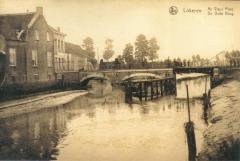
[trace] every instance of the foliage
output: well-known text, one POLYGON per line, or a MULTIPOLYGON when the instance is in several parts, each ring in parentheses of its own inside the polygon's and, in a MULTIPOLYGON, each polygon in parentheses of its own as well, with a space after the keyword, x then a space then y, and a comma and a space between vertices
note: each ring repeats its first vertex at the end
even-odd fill
POLYGON ((201 58, 200 55, 196 54, 198 55, 193 55, 192 58, 192 65, 195 66, 209 66, 210 64, 210 60, 206 58, 201 58))
POLYGON ((225 55, 226 60, 228 61, 230 66, 239 66, 240 64, 240 51, 238 50, 234 50, 230 52, 227 52, 225 55))
POLYGON ((126 45, 123 51, 123 55, 122 56, 125 62, 129 65, 131 63, 133 63, 134 59, 133 54, 133 50, 134 50, 132 45, 133 44, 130 43, 126 44, 126 45))
POLYGON ((146 57, 147 58, 149 54, 149 50, 148 41, 145 36, 146 35, 141 34, 139 36, 138 34, 135 44, 135 55, 136 61, 141 63, 146 61, 146 57))
POLYGON ((118 61, 122 64, 124 64, 124 59, 122 55, 118 55, 117 58, 118 61))
POLYGON ((103 58, 108 61, 111 57, 112 59, 113 54, 114 56, 113 45, 113 40, 109 39, 108 38, 105 42, 106 46, 104 51, 103 58))
POLYGON ((95 68, 97 64, 97 60, 95 58, 94 43, 92 38, 90 37, 86 37, 83 41, 82 48, 83 46, 83 48, 86 52, 88 56, 88 62, 90 62, 95 68))
POLYGON ((149 56, 148 54, 149 60, 151 60, 153 63, 153 59, 154 60, 158 58, 157 52, 160 48, 158 44, 157 45, 157 41, 156 38, 151 38, 149 41, 149 56))
POLYGON ((95 69, 97 65, 97 60, 95 59, 88 59, 88 63, 89 61, 93 66, 95 69))
POLYGON ((90 58, 95 58, 94 43, 92 39, 93 38, 87 37, 83 40, 83 45, 82 45, 84 49, 85 49, 87 53, 90 58))

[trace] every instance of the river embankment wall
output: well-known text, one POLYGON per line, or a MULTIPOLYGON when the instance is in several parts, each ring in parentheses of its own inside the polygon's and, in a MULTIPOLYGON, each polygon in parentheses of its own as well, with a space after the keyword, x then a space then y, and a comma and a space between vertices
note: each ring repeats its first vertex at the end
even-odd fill
POLYGON ((226 81, 212 90, 211 105, 212 105, 208 112, 209 112, 209 120, 210 124, 208 128, 204 131, 203 135, 204 139, 203 149, 198 156, 198 160, 202 161, 215 160, 229 160, 240 159, 239 149, 240 131, 240 91, 239 93, 240 86, 239 71, 232 76, 235 79, 226 81))

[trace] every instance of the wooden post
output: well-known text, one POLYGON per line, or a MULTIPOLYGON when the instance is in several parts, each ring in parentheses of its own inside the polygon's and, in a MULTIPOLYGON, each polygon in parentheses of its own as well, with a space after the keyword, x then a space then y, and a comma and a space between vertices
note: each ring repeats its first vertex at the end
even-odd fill
POLYGON ((125 102, 127 103, 131 103, 132 101, 132 90, 131 83, 130 79, 127 83, 126 81, 125 88, 125 102))
POLYGON ((165 84, 166 88, 165 86, 166 90, 166 93, 165 91, 166 95, 168 95, 169 89, 169 84, 168 86, 169 81, 168 83, 169 80, 167 79, 165 80, 165 84))
POLYGON ((139 100, 142 101, 142 83, 140 81, 139 86, 139 100))
POLYGON ((208 107, 207 102, 207 96, 204 92, 203 94, 203 117, 206 124, 208 124, 208 118, 207 111, 208 107))
POLYGON ((176 97, 177 95, 177 79, 176 74, 175 72, 175 77, 174 81, 176 81, 174 83, 175 87, 174 88, 176 97))
POLYGON ((161 92, 161 96, 163 96, 163 81, 161 79, 160 83, 160 87, 161 89, 160 88, 161 92))
POLYGON ((128 103, 129 103, 129 90, 128 83, 126 83, 125 86, 125 102, 128 103))
POLYGON ((153 81, 151 81, 151 100, 153 100, 153 93, 154 95, 153 86, 153 81))
POLYGON ((185 123, 185 130, 187 137, 188 148, 189 152, 189 157, 188 155, 189 161, 195 161, 196 155, 196 144, 195 135, 194 128, 194 124, 191 120, 190 112, 189 97, 188 85, 186 85, 187 96, 187 100, 188 116, 188 121, 189 122, 185 123))
POLYGON ((208 100, 207 96, 208 97, 206 93, 203 94, 203 99, 204 111, 207 111, 208 107, 208 106, 207 98, 208 100))
POLYGON ((211 90, 209 88, 208 95, 208 106, 211 107, 211 90))
POLYGON ((185 123, 185 131, 187 136, 188 150, 188 160, 191 161, 195 161, 196 159, 196 153, 197 149, 196 146, 196 142, 194 128, 194 124, 192 121, 190 122, 185 123))
POLYGON ((167 89, 168 85, 168 80, 166 80, 168 79, 164 80, 164 85, 165 95, 169 94, 168 93, 168 87, 167 89))
POLYGON ((187 101, 187 103, 188 115, 189 123, 191 121, 190 110, 189 100, 189 96, 188 85, 186 85, 187 101))
POLYGON ((128 88, 129 92, 129 98, 131 104, 132 101, 132 84, 130 79, 129 84, 129 90, 128 88))
POLYGON ((65 84, 64 75, 62 73, 62 88, 66 87, 65 86, 65 84))
POLYGON ((157 98, 159 97, 159 92, 158 85, 158 81, 155 82, 156 86, 156 90, 157 98))
POLYGON ((144 82, 144 87, 145 97, 145 101, 147 101, 148 89, 147 82, 144 82))
POLYGON ((170 83, 171 83, 169 78, 168 80, 167 78, 167 94, 170 94, 171 92, 170 83))
POLYGON ((207 89, 207 77, 206 75, 205 84, 205 94, 208 94, 206 93, 207 89))

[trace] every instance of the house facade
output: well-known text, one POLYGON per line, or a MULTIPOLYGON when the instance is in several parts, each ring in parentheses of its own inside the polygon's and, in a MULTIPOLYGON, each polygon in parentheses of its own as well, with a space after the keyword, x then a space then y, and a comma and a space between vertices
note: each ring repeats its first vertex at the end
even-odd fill
POLYGON ((14 85, 39 84, 45 85, 46 84, 56 83, 58 74, 68 71, 77 71, 87 69, 87 59, 85 51, 78 45, 70 43, 64 41, 66 34, 60 31, 60 28, 55 29, 48 24, 44 17, 42 7, 36 7, 36 11, 17 14, 8 14, 0 15, 0 85, 0 89, 3 84, 8 85, 14 85))
POLYGON ((55 71, 58 73, 60 73, 68 70, 67 66, 68 68, 67 62, 68 56, 66 52, 65 51, 65 45, 64 41, 66 34, 65 34, 61 32, 59 27, 56 29, 50 26, 49 27, 53 36, 54 42, 54 63, 55 71))
POLYGON ((67 42, 65 42, 66 51, 67 57, 67 71, 76 71, 87 70, 87 65, 88 65, 86 53, 79 45, 74 44, 67 42))
POLYGON ((3 51, 6 55, 5 68, 5 83, 10 84, 19 84, 41 82, 53 81, 55 80, 53 59, 54 55, 54 42, 53 35, 43 15, 43 7, 37 7, 35 12, 30 12, 18 14, 12 14, 0 15, 0 35, 5 39, 4 43, 4 47, 3 51))

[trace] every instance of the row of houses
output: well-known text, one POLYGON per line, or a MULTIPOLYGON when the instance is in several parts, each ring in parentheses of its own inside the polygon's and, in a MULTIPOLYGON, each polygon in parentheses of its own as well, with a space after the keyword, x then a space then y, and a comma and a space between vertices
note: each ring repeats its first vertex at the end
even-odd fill
POLYGON ((58 73, 59 74, 66 71, 76 71, 89 69, 92 66, 88 63, 86 52, 78 45, 70 43, 65 41, 66 34, 60 31, 60 27, 56 29, 48 24, 43 14, 43 7, 36 7, 36 11, 17 14, 8 14, 0 15, 0 80, 1 86, 4 84, 22 84, 40 82, 52 82, 56 81, 58 73))

